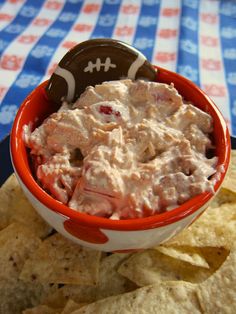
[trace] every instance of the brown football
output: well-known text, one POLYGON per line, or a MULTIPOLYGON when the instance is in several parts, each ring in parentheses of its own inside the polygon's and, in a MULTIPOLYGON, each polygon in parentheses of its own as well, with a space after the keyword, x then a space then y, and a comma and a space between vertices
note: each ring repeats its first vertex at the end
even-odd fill
POLYGON ((87 86, 93 86, 101 83, 105 81, 118 80, 126 78, 135 79, 145 79, 150 81, 154 81, 156 77, 156 70, 147 60, 143 54, 131 46, 123 42, 111 39, 91 39, 77 45, 66 54, 59 63, 58 66, 52 75, 46 88, 47 95, 53 102, 60 103, 64 100, 69 102, 73 102, 77 99, 87 86))

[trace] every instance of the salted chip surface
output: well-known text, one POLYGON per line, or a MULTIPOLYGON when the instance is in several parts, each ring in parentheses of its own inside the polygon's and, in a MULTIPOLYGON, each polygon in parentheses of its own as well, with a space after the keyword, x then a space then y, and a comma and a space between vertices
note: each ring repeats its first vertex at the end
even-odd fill
POLYGON ((200 249, 202 254, 207 262, 210 268, 213 272, 215 271, 223 264, 227 257, 229 253, 229 250, 228 250, 223 247, 201 247, 203 248, 198 248, 200 249))
POLYGON ((63 310, 60 314, 69 314, 82 307, 88 304, 84 303, 77 303, 70 299, 69 299, 65 306, 63 310))
POLYGON ((12 174, 5 182, 0 189, 0 230, 6 227, 10 224, 14 222, 19 222, 31 229, 37 235, 42 238, 46 237, 51 231, 52 229, 38 214, 29 202, 25 196, 14 174, 12 174))
POLYGON ((158 246, 154 248, 162 253, 166 255, 174 258, 178 260, 190 263, 192 265, 198 266, 200 267, 209 268, 209 266, 207 262, 200 249, 198 248, 188 246, 182 247, 172 247, 158 246))
POLYGON ((195 285, 184 282, 169 282, 156 285, 147 286, 136 290, 132 292, 112 297, 107 298, 83 307, 78 310, 73 312, 73 314, 109 314, 113 313, 118 314, 150 314, 154 313, 163 314, 171 313, 178 314, 190 313, 194 314, 202 313, 195 291, 195 285))
POLYGON ((236 206, 236 192, 234 192, 230 190, 223 188, 221 188, 217 195, 210 204, 210 206, 211 208, 216 207, 218 207, 224 204, 229 203, 234 203, 236 206))
POLYGON ((38 302, 40 302, 41 299, 50 287, 45 287, 39 284, 34 286, 30 283, 26 283, 18 278, 25 262, 33 252, 37 249, 41 242, 41 240, 29 229, 24 225, 17 223, 13 223, 1 231, 0 232, 0 313, 9 314, 17 314, 27 307, 31 307, 38 302))
POLYGON ((165 243, 165 246, 184 246, 207 247, 207 246, 214 247, 221 247, 230 248, 236 239, 236 204, 232 203, 226 203, 221 206, 215 207, 210 207, 203 213, 201 217, 194 222, 190 227, 184 230, 175 237, 169 241, 165 243))
POLYGON ((159 283, 165 281, 185 281, 194 283, 198 283, 203 281, 209 277, 214 271, 214 269, 208 269, 192 265, 189 263, 179 260, 163 254, 156 250, 150 249, 142 252, 135 253, 120 266, 118 270, 119 273, 135 283, 139 286, 144 286, 159 283))
POLYGON ((228 257, 221 267, 209 278, 204 282, 197 286, 196 290, 199 301, 205 313, 209 314, 214 313, 228 313, 230 314, 235 313, 236 305, 236 245, 234 245, 228 257))
POLYGON ((231 150, 231 157, 229 169, 226 176, 225 180, 223 182, 222 187, 227 189, 236 193, 236 150, 231 150))
POLYGON ((0 257, 1 255, 0 264, 0 273, 1 277, 6 277, 10 275, 12 276, 16 276, 22 268, 25 262, 34 251, 38 248, 41 243, 40 237, 38 237, 29 229, 23 225, 18 223, 13 223, 6 228, 0 231, 0 257))
POLYGON ((126 260, 129 254, 112 254, 102 259, 99 270, 99 278, 96 286, 89 286, 67 285, 59 289, 45 300, 45 304, 54 307, 64 307, 68 299, 72 299, 74 301, 78 303, 89 303, 111 296, 120 294, 131 291, 137 288, 135 284, 117 272, 118 268, 123 261, 126 260))
POLYGON ((77 284, 80 285, 95 285, 98 279, 98 274, 101 252, 80 246, 67 239, 58 233, 56 233, 43 241, 39 247, 26 262, 20 275, 21 279, 28 282, 37 281, 43 283, 77 284))
POLYGON ((0 190, 0 262, 0 313, 7 314, 47 314, 116 313, 120 314, 185 313, 234 313, 236 308, 236 279, 235 275, 236 263, 236 236, 236 192, 231 188, 224 187, 220 191, 209 209, 191 226, 166 244, 155 248, 132 254, 112 254, 107 256, 98 252, 83 248, 66 239, 57 233, 43 241, 51 229, 41 219, 34 210, 21 206, 16 208, 16 203, 21 204, 29 203, 25 198, 14 176, 11 176, 0 190), (63 282, 64 286, 59 288, 59 284, 63 282), (21 194, 24 200, 18 200, 21 194))
POLYGON ((49 307, 45 305, 38 305, 40 306, 36 306, 36 307, 24 310, 22 314, 60 314, 61 312, 60 310, 54 309, 49 307))

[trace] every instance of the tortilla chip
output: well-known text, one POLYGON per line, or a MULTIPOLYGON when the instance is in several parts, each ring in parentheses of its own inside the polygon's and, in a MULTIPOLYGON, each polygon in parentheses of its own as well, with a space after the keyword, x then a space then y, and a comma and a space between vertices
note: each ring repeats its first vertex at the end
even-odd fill
POLYGON ((62 312, 55 309, 49 307, 45 305, 40 305, 30 309, 26 309, 22 314, 59 314, 62 312))
POLYGON ((0 230, 3 229, 13 222, 19 222, 31 229, 38 236, 42 238, 46 237, 50 233, 52 229, 37 213, 31 205, 25 196, 14 174, 12 174, 3 185, 0 189, 0 230))
POLYGON ((236 245, 234 245, 231 252, 226 260, 218 270, 209 278, 204 282, 199 285, 196 290, 199 301, 205 313, 235 313, 236 305, 236 245))
POLYGON ((88 304, 86 303, 80 303, 80 304, 75 302, 72 300, 68 300, 68 301, 63 310, 60 314, 69 314, 78 309, 88 304))
POLYGON ((211 270, 212 269, 214 273, 225 261, 229 254, 229 250, 226 249, 222 247, 221 248, 213 247, 201 247, 203 248, 199 248, 203 257, 204 257, 208 264, 211 270))
POLYGON ((224 247, 229 249, 236 240, 236 204, 232 203, 228 204, 228 203, 218 207, 212 208, 210 207, 203 213, 201 217, 194 222, 190 227, 184 230, 179 234, 173 238, 169 241, 165 243, 165 246, 184 246, 207 247, 207 246, 214 247, 224 247))
POLYGON ((211 208, 216 207, 218 207, 226 203, 235 203, 236 205, 236 192, 233 192, 224 188, 221 188, 219 192, 218 192, 216 196, 210 204, 210 206, 211 208))
MULTIPOLYGON (((193 224, 166 244, 155 248, 132 254, 112 254, 103 258, 103 254, 77 245, 57 233, 42 241, 39 237, 44 238, 51 230, 36 213, 24 196, 14 176, 11 176, 0 190, 0 267, 0 313, 9 314, 20 314, 24 310, 23 314, 45 314, 118 313, 140 313, 144 314, 155 313, 234 313, 236 306, 236 244, 236 196, 235 185, 230 181, 222 188, 209 209, 193 224), (57 284, 66 284, 59 288, 57 284), (137 289, 137 285, 143 288, 137 289)), ((231 176, 234 181, 235 171, 231 161, 231 176)))
POLYGON ((43 283, 76 284, 81 285, 96 285, 98 278, 98 274, 101 252, 80 246, 67 239, 59 234, 57 233, 44 240, 39 247, 26 262, 20 275, 21 279, 28 282, 37 281, 43 283))
POLYGON ((184 247, 172 247, 158 246, 153 249, 155 249, 162 253, 166 255, 174 258, 178 260, 186 262, 196 266, 207 268, 209 268, 209 266, 206 260, 202 254, 200 249, 198 248, 186 246, 184 247))
POLYGON ((127 258, 128 254, 112 254, 102 259, 100 266, 99 273, 99 278, 98 282, 96 286, 86 286, 66 285, 51 295, 45 300, 45 304, 54 307, 60 307, 65 306, 68 299, 72 299, 74 301, 78 303, 90 303, 103 298, 110 296, 116 295, 130 291, 134 290, 137 286, 126 278, 119 274, 118 274, 117 270, 120 264, 127 258))
POLYGON ((18 279, 20 273, 26 260, 37 248, 40 245, 41 241, 31 230, 18 223, 13 223, 6 228, 0 231, 0 257, 1 255, 0 264, 0 313, 9 314, 15 314, 20 313, 25 308, 34 306, 34 304, 40 301, 47 291, 45 289, 50 287, 45 287, 41 285, 34 285, 26 283, 18 279))
POLYGON ((236 150, 231 150, 231 156, 230 165, 225 179, 223 182, 222 187, 236 193, 236 150))
POLYGON ((173 313, 190 314, 197 314, 202 313, 195 291, 195 285, 184 282, 169 282, 156 285, 147 286, 136 290, 135 291, 117 296, 107 298, 83 307, 80 309, 73 312, 73 314, 109 314, 113 313, 120 314, 139 314, 137 313, 148 314, 155 313, 162 314, 173 313))
POLYGON ((23 266, 27 258, 37 249, 41 242, 41 240, 29 229, 23 225, 18 223, 13 223, 6 228, 0 231, 0 254, 1 258, 0 263, 0 276, 3 277, 13 276, 17 277, 23 266))
POLYGON ((118 270, 119 273, 135 283, 140 287, 165 281, 185 281, 193 283, 198 283, 203 281, 207 279, 214 271, 214 269, 208 269, 200 267, 195 266, 183 261, 181 261, 163 254, 156 250, 146 250, 145 251, 133 254, 129 259, 122 263, 118 270))

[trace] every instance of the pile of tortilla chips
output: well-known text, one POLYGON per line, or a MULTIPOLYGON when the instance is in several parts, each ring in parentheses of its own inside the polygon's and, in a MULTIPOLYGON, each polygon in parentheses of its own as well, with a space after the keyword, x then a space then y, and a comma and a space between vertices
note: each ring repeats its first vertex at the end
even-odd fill
POLYGON ((236 313, 236 151, 232 151, 231 166, 222 188, 210 206, 200 218, 189 227, 167 243, 157 247, 131 254, 111 254, 103 253, 79 246, 66 239, 49 227, 38 215, 26 199, 21 190, 13 174, 0 189, 0 314, 70 314, 95 313, 107 314, 140 313, 144 314, 169 313, 232 313, 236 313))

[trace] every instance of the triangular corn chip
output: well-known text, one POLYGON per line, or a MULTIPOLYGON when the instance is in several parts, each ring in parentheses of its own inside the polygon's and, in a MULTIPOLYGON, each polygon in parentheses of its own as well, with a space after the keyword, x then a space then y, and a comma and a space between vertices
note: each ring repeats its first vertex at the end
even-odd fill
POLYGON ((78 309, 88 304, 84 303, 77 303, 72 300, 69 299, 65 306, 63 310, 60 314, 69 314, 78 309))
POLYGON ((25 264, 20 275, 20 278, 25 281, 30 282, 37 281, 43 283, 76 284, 81 285, 95 285, 98 279, 98 274, 101 252, 86 248, 74 243, 70 240, 57 233, 43 241, 39 247, 25 264))
POLYGON ((230 203, 228 204, 223 204, 222 206, 213 208, 209 207, 202 215, 199 219, 198 219, 188 228, 184 230, 179 234, 164 245, 173 246, 184 246, 207 247, 207 246, 214 247, 224 247, 229 249, 236 240, 236 203, 230 203))
POLYGON ((24 225, 17 223, 13 223, 6 228, 0 231, 0 313, 9 314, 15 313, 13 314, 21 313, 22 310, 28 307, 32 307, 41 300, 50 289, 50 286, 43 286, 40 284, 36 284, 26 283, 19 279, 19 275, 23 267, 25 262, 33 252, 37 249, 41 242, 41 240, 29 229, 24 225))
POLYGON ((99 274, 99 278, 98 282, 96 286, 89 286, 67 285, 61 288, 53 294, 48 296, 44 303, 53 307, 61 307, 65 305, 68 299, 72 299, 74 301, 78 303, 90 303, 103 298, 127 292, 135 289, 136 285, 132 282, 118 273, 117 270, 120 264, 127 258, 128 254, 113 254, 103 258, 100 265, 99 274))
POLYGON ((0 189, 0 230, 6 227, 10 224, 14 222, 19 222, 26 226, 33 231, 37 235, 42 238, 46 236, 50 233, 52 229, 38 214, 29 202, 22 191, 18 182, 14 174, 12 174, 3 185, 0 189))
POLYGON ((216 270, 212 268, 208 269, 204 268, 195 266, 188 263, 168 256, 161 253, 156 250, 149 249, 142 252, 136 253, 134 254, 128 259, 122 263, 118 270, 121 275, 125 276, 139 286, 144 286, 159 283, 165 281, 186 281, 194 283, 198 283, 204 281, 216 270))
POLYGON ((184 314, 198 314, 202 313, 195 291, 195 285, 184 282, 170 282, 156 285, 147 286, 136 290, 135 291, 117 296, 107 298, 83 307, 82 308, 71 313, 72 314, 135 314, 184 314))
POLYGON ((174 258, 191 264, 192 265, 206 268, 210 268, 206 260, 202 254, 200 249, 198 248, 188 246, 182 247, 174 247, 158 246, 153 249, 155 249, 162 253, 166 255, 174 258))
POLYGON ((236 245, 234 245, 231 252, 226 260, 218 270, 209 278, 204 282, 197 286, 197 293, 201 306, 206 314, 219 313, 235 313, 236 307, 236 245))

